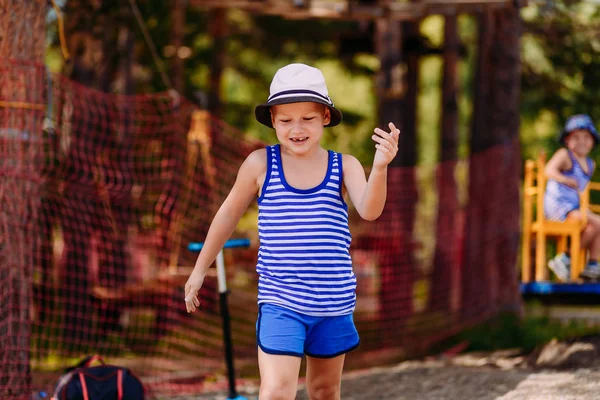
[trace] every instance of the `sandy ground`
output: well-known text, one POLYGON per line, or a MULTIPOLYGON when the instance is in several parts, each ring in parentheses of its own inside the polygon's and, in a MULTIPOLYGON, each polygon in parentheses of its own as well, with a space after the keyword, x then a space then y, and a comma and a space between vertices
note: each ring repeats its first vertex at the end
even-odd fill
MULTIPOLYGON (((493 400, 567 400, 600 399, 600 366, 594 354, 588 352, 581 362, 569 362, 550 360, 551 367, 538 365, 540 360, 540 353, 524 356, 507 353, 467 354, 445 359, 434 359, 404 362, 394 366, 345 373, 342 385, 342 400, 422 400, 493 400)), ((184 397, 177 397, 177 400, 224 400, 228 397, 223 392, 184 397)), ((257 400, 257 387, 251 383, 238 389, 249 400, 257 400)), ((301 385, 296 400, 308 400, 306 392, 301 385)), ((557 348, 555 354, 565 355, 565 348, 557 348)), ((578 352, 580 356, 586 352, 578 352)))
MULTIPOLYGON (((433 363, 411 363, 389 368, 376 369, 367 373, 351 374, 343 380, 341 399, 346 400, 414 400, 418 399, 437 400, 460 400, 464 399, 491 400, 571 400, 598 399, 600 395, 600 370, 581 369, 567 372, 549 371, 504 370, 487 367, 468 367, 441 365, 433 363)), ((227 395, 220 393, 176 398, 180 400, 225 400, 227 395)), ((252 389, 241 393, 249 400, 257 400, 256 391, 252 389)), ((297 400, 309 399, 302 388, 298 393, 297 400)))

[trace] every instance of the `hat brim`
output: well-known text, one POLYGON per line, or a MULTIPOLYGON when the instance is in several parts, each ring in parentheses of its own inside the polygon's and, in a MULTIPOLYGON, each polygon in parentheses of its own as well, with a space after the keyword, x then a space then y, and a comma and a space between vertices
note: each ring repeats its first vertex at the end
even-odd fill
MULTIPOLYGON (((568 131, 563 128, 559 133, 559 138, 558 140, 560 144, 564 146, 565 145, 565 141, 566 137, 573 131, 568 131)), ((597 146, 600 142, 600 137, 595 129, 593 131, 589 129, 585 129, 592 135, 594 142, 594 146, 597 146)))
POLYGON ((338 125, 342 120, 343 116, 341 111, 327 103, 325 100, 321 101, 314 97, 306 97, 300 96, 298 97, 291 97, 276 99, 272 101, 256 106, 255 111, 255 116, 258 122, 270 128, 273 128, 270 110, 270 106, 285 104, 304 102, 311 102, 323 104, 330 109, 331 117, 329 124, 325 125, 325 127, 332 127, 338 125))

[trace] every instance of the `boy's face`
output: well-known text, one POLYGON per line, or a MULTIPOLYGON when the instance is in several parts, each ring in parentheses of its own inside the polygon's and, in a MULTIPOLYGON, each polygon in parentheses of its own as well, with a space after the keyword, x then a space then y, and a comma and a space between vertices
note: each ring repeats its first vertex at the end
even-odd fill
POLYGON ((567 135, 565 139, 565 143, 566 147, 574 153, 580 156, 587 156, 590 152, 594 145, 594 141, 591 133, 586 130, 582 129, 578 129, 571 132, 567 135))
POLYGON ((280 143, 287 148, 297 153, 304 153, 315 146, 319 146, 320 140, 322 136, 324 126, 329 124, 331 117, 329 108, 322 104, 311 102, 301 102, 273 106, 270 108, 272 124, 276 131, 277 137, 280 143))

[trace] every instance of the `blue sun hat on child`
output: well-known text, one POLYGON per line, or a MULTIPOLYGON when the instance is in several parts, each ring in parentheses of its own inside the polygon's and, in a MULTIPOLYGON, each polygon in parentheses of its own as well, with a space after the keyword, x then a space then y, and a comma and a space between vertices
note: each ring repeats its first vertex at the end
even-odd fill
POLYGON ((329 96, 324 76, 319 69, 300 63, 293 63, 280 68, 276 73, 270 86, 270 94, 266 103, 258 105, 255 109, 255 116, 258 122, 273 129, 269 107, 276 105, 303 102, 314 102, 326 105, 330 109, 331 115, 331 120, 327 127, 332 127, 338 125, 342 119, 342 112, 335 107, 333 102, 329 96))
POLYGON ((592 120, 589 115, 585 114, 577 114, 568 118, 563 129, 561 131, 559 135, 559 142, 563 145, 565 144, 564 141, 568 134, 574 131, 579 129, 586 130, 591 134, 594 140, 594 145, 598 145, 600 142, 600 137, 596 128, 592 120))

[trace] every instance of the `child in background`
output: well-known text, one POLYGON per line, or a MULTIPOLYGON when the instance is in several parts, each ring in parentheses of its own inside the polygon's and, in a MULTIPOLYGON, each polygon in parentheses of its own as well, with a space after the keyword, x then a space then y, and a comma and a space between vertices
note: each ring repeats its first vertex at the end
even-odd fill
POLYGON ((269 101, 256 107, 255 116, 259 122, 275 130, 279 144, 258 150, 249 155, 240 168, 233 188, 215 216, 194 269, 185 286, 186 311, 193 312, 200 304, 197 295, 207 271, 250 203, 257 197, 259 210, 258 227, 260 242, 257 267, 259 313, 256 328, 258 348, 258 361, 261 379, 259 399, 295 399, 301 359, 307 357, 306 385, 311 399, 340 399, 341 377, 346 353, 359 346, 359 337, 353 321, 356 282, 349 250, 351 239, 348 224, 348 208, 344 198, 346 191, 361 218, 374 221, 382 212, 386 200, 387 167, 397 153, 399 130, 390 122, 389 132, 376 128, 372 137, 376 148, 372 169, 367 182, 363 168, 355 157, 323 149, 320 142, 325 128, 338 125, 343 117, 329 97, 324 77, 320 70, 303 64, 290 64, 277 71, 271 83, 269 101))
MULTIPOLYGON (((584 114, 580 114, 569 117, 559 137, 559 142, 564 146, 557 151, 546 164, 545 171, 548 180, 544 198, 544 210, 546 217, 551 220, 562 221, 573 218, 580 219, 581 215, 579 199, 579 192, 583 191, 591 179, 595 168, 595 162, 588 156, 591 151, 600 141, 600 137, 590 117, 584 114)), ((589 251, 589 261, 580 276, 584 280, 598 280, 600 276, 600 268, 598 264, 598 258, 600 254, 600 217, 588 210, 587 213, 588 223, 582 232, 581 245, 589 251)), ((566 282, 570 277, 570 255, 566 253, 561 253, 548 262, 548 266, 556 275, 559 280, 566 282)))

